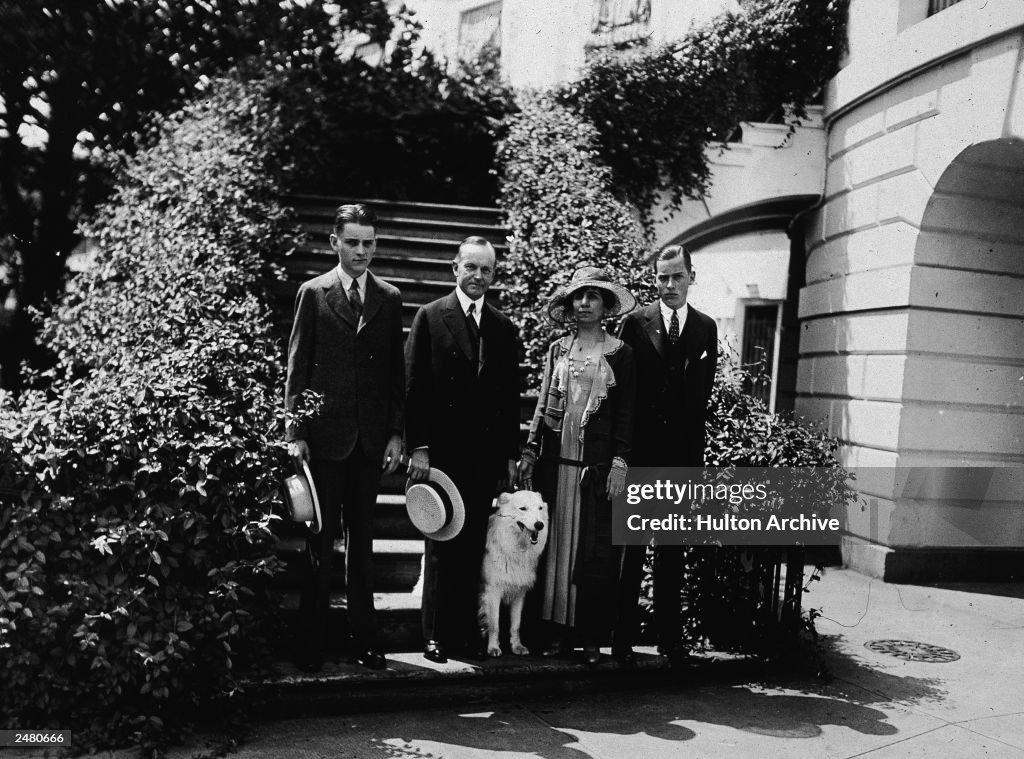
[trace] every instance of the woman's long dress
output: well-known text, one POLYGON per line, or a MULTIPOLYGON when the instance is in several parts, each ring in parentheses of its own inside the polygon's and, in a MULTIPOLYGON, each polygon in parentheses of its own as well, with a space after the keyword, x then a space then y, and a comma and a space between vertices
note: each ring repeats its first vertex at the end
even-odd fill
MULTIPOLYGON (((556 504, 552 511, 552 523, 546 553, 546 566, 542 618, 571 626, 575 624, 576 589, 572 582, 572 573, 578 545, 581 495, 580 483, 581 467, 562 463, 558 467, 556 504)), ((580 461, 581 444, 581 423, 598 369, 597 361, 586 364, 574 360, 571 364, 576 377, 570 371, 559 455, 563 460, 580 461)))

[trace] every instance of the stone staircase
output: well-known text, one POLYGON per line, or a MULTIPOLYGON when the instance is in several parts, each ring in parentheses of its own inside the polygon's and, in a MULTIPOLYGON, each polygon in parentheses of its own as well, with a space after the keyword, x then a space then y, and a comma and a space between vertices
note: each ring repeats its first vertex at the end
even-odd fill
MULTIPOLYGON (((407 332, 418 307, 450 292, 454 286, 451 265, 459 241, 470 235, 481 235, 493 243, 500 257, 506 250, 506 230, 500 225, 499 210, 494 208, 367 200, 378 216, 378 246, 370 270, 402 290, 405 326, 407 332)), ((405 515, 404 478, 398 474, 384 478, 374 517, 376 588, 376 604, 384 638, 380 645, 386 652, 417 651, 421 645, 419 580, 422 572, 423 539, 405 515)), ((350 199, 295 195, 282 199, 294 209, 307 238, 284 262, 288 280, 276 292, 279 326, 288 334, 295 294, 300 283, 338 265, 328 241, 336 207, 350 199)), ((301 561, 305 546, 305 528, 288 523, 279 527, 279 554, 288 568, 278 580, 283 606, 292 622, 297 616, 298 594, 301 583, 301 561)), ((336 542, 330 625, 334 631, 347 629, 343 543, 336 542)), ((532 411, 534 398, 524 394, 522 403, 524 418, 532 411)), ((501 287, 491 288, 487 298, 496 304, 501 287)), ((333 636, 340 646, 346 635, 333 636)))

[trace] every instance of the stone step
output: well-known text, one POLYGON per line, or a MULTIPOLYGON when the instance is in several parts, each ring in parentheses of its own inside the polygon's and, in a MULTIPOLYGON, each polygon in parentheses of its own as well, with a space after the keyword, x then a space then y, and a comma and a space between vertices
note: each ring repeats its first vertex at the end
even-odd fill
POLYGON ((666 698, 671 698, 671 687, 752 682, 771 674, 771 668, 757 659, 713 653, 693 657, 683 668, 671 668, 652 646, 634 647, 638 655, 635 664, 622 665, 610 658, 610 649, 602 649, 603 660, 596 665, 585 665, 577 658, 554 659, 506 654, 483 661, 470 661, 452 657, 447 664, 433 664, 416 652, 387 654, 387 670, 370 671, 344 656, 328 661, 321 673, 305 674, 283 659, 269 661, 266 678, 242 682, 254 707, 254 717, 266 719, 337 716, 358 712, 418 709, 426 705, 454 704, 467 705, 508 702, 551 695, 665 687, 666 698))
MULTIPOLYGON (((424 546, 423 539, 408 539, 382 537, 373 539, 375 587, 382 592, 409 591, 416 586, 420 579, 424 546)), ((284 571, 275 577, 274 585, 283 590, 294 590, 302 587, 306 540, 303 534, 286 534, 279 538, 276 552, 286 565, 284 571)), ((331 587, 339 590, 345 588, 345 561, 344 541, 340 538, 335 540, 331 576, 331 587)))
MULTIPOLYGON (((409 592, 374 592, 374 603, 381 632, 380 648, 388 652, 411 652, 420 650, 423 643, 421 617, 421 595, 409 592)), ((349 629, 347 611, 347 596, 343 591, 331 593, 328 617, 329 642, 328 651, 336 653, 344 650, 349 640, 349 629)), ((284 595, 281 606, 286 620, 294 624, 298 624, 299 595, 295 592, 284 595)))
MULTIPOLYGON (((381 276, 384 280, 399 288, 402 293, 403 303, 418 307, 453 292, 455 285, 449 269, 437 271, 437 278, 422 278, 415 276, 381 276)), ((305 262, 297 261, 293 266, 286 260, 285 265, 288 276, 287 282, 279 282, 271 284, 271 293, 281 305, 294 303, 295 296, 301 283, 329 271, 333 264, 329 261, 319 261, 313 260, 305 262)), ((497 306, 503 288, 499 286, 493 286, 488 290, 487 301, 497 306)), ((290 321, 291 315, 289 307, 287 315, 290 321)), ((376 263, 370 268, 376 272, 376 263)))
MULTIPOLYGON (((377 255, 410 256, 430 258, 450 265, 457 251, 456 242, 426 237, 398 236, 380 232, 377 237, 377 255)), ((336 255, 330 245, 328 237, 330 229, 323 232, 315 231, 307 235, 306 239, 297 246, 296 251, 312 255, 320 254, 336 261, 336 255)), ((500 240, 492 243, 500 257, 506 252, 507 246, 500 240)))
POLYGON ((300 213, 329 216, 332 220, 337 206, 344 203, 362 202, 374 209, 382 225, 392 219, 415 219, 443 221, 467 225, 499 226, 501 222, 501 212, 496 207, 439 204, 405 201, 396 201, 380 199, 358 199, 302 194, 292 194, 282 198, 283 202, 300 213))
MULTIPOLYGON (((496 246, 505 245, 508 234, 507 228, 494 224, 468 224, 440 219, 389 218, 378 223, 378 248, 383 250, 385 241, 408 238, 433 239, 453 249, 457 244, 470 235, 480 235, 496 246)), ((333 209, 330 214, 311 213, 307 211, 298 211, 297 216, 300 225, 312 239, 327 240, 333 231, 334 216, 333 209)))

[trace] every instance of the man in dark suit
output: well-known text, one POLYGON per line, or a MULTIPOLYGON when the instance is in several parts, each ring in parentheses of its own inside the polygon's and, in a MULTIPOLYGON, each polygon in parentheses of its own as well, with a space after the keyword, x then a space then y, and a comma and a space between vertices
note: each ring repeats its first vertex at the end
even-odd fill
POLYGON ((298 293, 288 355, 286 406, 289 417, 286 433, 290 453, 297 465, 308 460, 322 510, 322 532, 309 538, 307 577, 301 600, 303 635, 299 650, 300 666, 315 671, 323 665, 334 543, 341 521, 344 531, 348 616, 357 659, 372 670, 387 666, 380 648, 380 633, 373 602, 372 518, 382 472, 393 473, 400 460, 404 417, 404 375, 401 292, 368 271, 376 246, 376 219, 372 210, 361 204, 339 206, 329 243, 339 259, 338 267, 301 285, 298 293), (306 390, 323 396, 319 414, 305 418, 301 412, 306 390))
MULTIPOLYGON (((703 467, 706 442, 705 422, 717 365, 717 328, 714 320, 687 304, 688 287, 696 280, 689 252, 681 245, 669 245, 660 252, 654 264, 659 300, 625 318, 619 336, 633 349, 636 372, 636 408, 631 465, 642 467, 703 467)), ((684 553, 683 546, 657 546, 654 554, 654 612, 661 651, 674 661, 680 658, 680 599, 684 553)), ((613 654, 624 660, 632 658, 631 646, 636 624, 637 597, 641 582, 645 550, 644 546, 626 546, 620 579, 619 616, 613 654)))
POLYGON ((496 258, 494 248, 484 238, 473 236, 462 242, 452 265, 457 287, 452 293, 418 309, 406 345, 407 398, 406 445, 411 454, 410 476, 415 482, 425 479, 431 466, 448 474, 462 495, 466 510, 465 524, 460 534, 447 543, 426 539, 422 616, 425 658, 439 663, 447 660, 446 649, 460 649, 465 654, 478 655, 480 642, 477 614, 477 595, 490 506, 498 489, 513 480, 519 447, 519 347, 516 329, 509 319, 483 299, 495 275, 496 258))

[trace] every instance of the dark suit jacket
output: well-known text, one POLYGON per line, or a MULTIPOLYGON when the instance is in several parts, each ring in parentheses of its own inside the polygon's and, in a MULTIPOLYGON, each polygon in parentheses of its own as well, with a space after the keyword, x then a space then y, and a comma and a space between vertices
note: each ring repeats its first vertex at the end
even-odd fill
POLYGON ((420 308, 414 319, 406 346, 407 397, 406 444, 408 451, 428 445, 432 465, 452 474, 448 469, 464 469, 464 461, 479 461, 486 465, 488 477, 494 467, 500 480, 507 460, 517 458, 519 438, 519 348, 516 328, 508 318, 487 303, 483 306, 480 325, 481 351, 478 368, 474 363, 465 316, 455 291, 420 308))
POLYGON ((381 458, 389 436, 402 434, 404 419, 404 369, 402 339, 401 295, 398 289, 368 272, 363 314, 363 327, 357 331, 357 321, 336 269, 304 283, 298 291, 293 328, 289 344, 286 390, 286 410, 294 411, 301 393, 308 388, 323 395, 322 413, 308 421, 287 426, 286 440, 307 440, 313 459, 343 460, 350 455, 358 441, 366 455, 372 460, 381 458))
POLYGON ((690 306, 683 332, 675 346, 669 344, 660 309, 657 301, 625 318, 619 335, 633 350, 636 369, 636 402, 632 466, 703 466, 706 440, 705 422, 717 365, 717 327, 713 319, 690 306))

